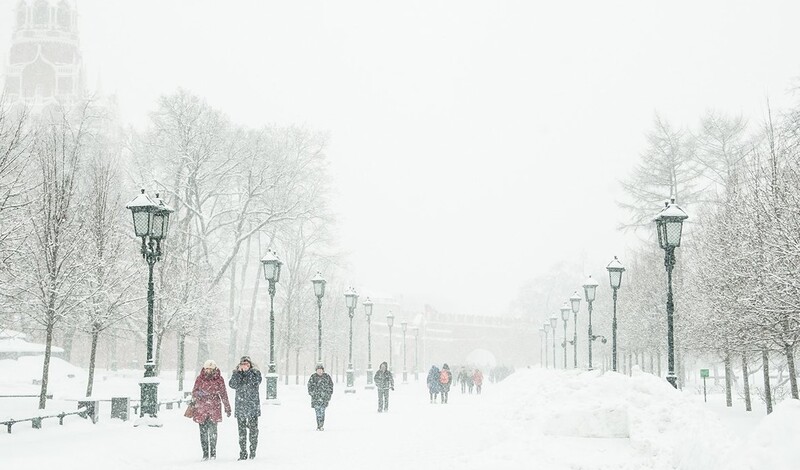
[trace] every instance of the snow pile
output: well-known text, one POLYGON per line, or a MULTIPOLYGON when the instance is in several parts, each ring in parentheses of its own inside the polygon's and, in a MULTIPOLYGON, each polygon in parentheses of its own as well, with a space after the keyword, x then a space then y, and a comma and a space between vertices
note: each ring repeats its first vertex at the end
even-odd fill
POLYGON ((729 454, 735 440, 713 412, 705 407, 695 396, 675 390, 665 380, 649 374, 636 372, 633 377, 611 372, 558 371, 534 369, 516 373, 499 385, 509 414, 508 418, 528 421, 530 427, 536 428, 545 436, 589 438, 629 438, 631 445, 642 455, 647 455, 654 468, 708 469, 721 467, 717 464, 729 454), (507 401, 510 396, 518 397, 510 408, 507 401))
MULTIPOLYGON (((34 380, 40 381, 42 377, 43 361, 43 356, 25 356, 14 360, 12 359, 0 360, 0 370, 3 374, 2 384, 14 383, 31 385, 34 380)), ((51 357, 49 369, 49 378, 51 382, 59 382, 63 380, 81 379, 85 381, 87 372, 80 368, 75 366, 64 360, 56 357, 51 357)))
POLYGON ((773 413, 762 418, 745 443, 730 460, 728 468, 732 470, 758 470, 762 469, 779 470, 796 470, 800 465, 800 448, 797 444, 797 439, 800 434, 800 400, 788 399, 775 406, 773 413))

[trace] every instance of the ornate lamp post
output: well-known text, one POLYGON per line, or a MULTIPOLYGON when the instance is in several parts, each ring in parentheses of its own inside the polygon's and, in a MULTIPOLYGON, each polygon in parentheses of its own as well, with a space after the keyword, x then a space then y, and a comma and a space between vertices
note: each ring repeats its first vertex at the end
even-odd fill
POLYGON ((402 379, 402 383, 407 384, 408 382, 406 362, 406 340, 407 324, 406 320, 401 322, 401 327, 403 334, 403 366, 402 379))
POLYGON ((169 215, 175 211, 156 195, 155 200, 146 195, 143 188, 140 194, 125 206, 132 212, 135 235, 141 238, 141 254, 148 265, 148 280, 147 301, 148 309, 147 332, 147 356, 145 364, 144 378, 140 383, 141 398, 140 415, 142 423, 153 426, 160 426, 157 420, 158 404, 158 379, 155 372, 155 364, 153 354, 154 322, 154 294, 153 271, 155 263, 161 259, 162 253, 162 243, 167 237, 169 226, 169 215), (145 415, 150 419, 144 421, 145 415))
POLYGON ((564 369, 568 368, 567 367, 567 325, 571 311, 571 307, 565 302, 560 309, 561 315, 563 321, 564 335, 564 340, 562 343, 563 348, 564 364, 564 369))
POLYGON ((270 338, 270 345, 269 356, 270 360, 266 377, 266 400, 277 400, 277 382, 278 376, 275 361, 274 334, 275 325, 274 312, 274 305, 275 285, 279 280, 282 263, 273 251, 269 250, 261 260, 265 279, 268 281, 268 291, 270 298, 270 330, 269 334, 270 338))
POLYGON ((367 389, 374 389, 373 378, 373 374, 371 358, 371 319, 373 307, 373 303, 369 297, 363 303, 365 310, 366 317, 367 321, 368 337, 368 353, 367 376, 367 383, 365 387, 367 389))
POLYGON ((544 322, 542 328, 544 332, 545 336, 545 348, 544 346, 545 354, 545 362, 546 368, 549 368, 549 361, 547 347, 548 347, 549 337, 550 324, 548 322, 544 322))
POLYGON ((415 339, 415 356, 414 371, 415 381, 419 381, 418 357, 419 334, 419 327, 413 328, 415 339))
POLYGON ((345 393, 355 393, 354 382, 353 353, 353 322, 354 314, 358 299, 358 294, 351 286, 345 294, 346 306, 348 308, 349 322, 349 356, 346 374, 346 386, 345 393))
POLYGON ((394 321, 394 316, 391 311, 387 316, 387 324, 389 331, 389 354, 388 369, 392 371, 392 329, 394 321))
POLYGON ((588 370, 593 370, 592 357, 592 341, 597 338, 592 334, 592 304, 595 299, 595 295, 598 284, 590 275, 589 278, 585 281, 583 286, 586 300, 588 305, 588 370))
POLYGON ((683 221, 689 217, 672 199, 658 215, 655 219, 660 247, 665 250, 665 264, 668 280, 667 303, 666 302, 667 316, 668 368, 667 380, 677 389, 677 378, 675 374, 674 353, 674 333, 673 326, 674 308, 672 286, 672 273, 675 263, 674 249, 680 246, 683 221))
POLYGON ((553 332, 553 339, 552 343, 553 351, 553 361, 554 369, 557 369, 556 356, 556 334, 557 320, 558 320, 557 316, 554 312, 549 318, 550 326, 553 332))
POLYGON ((544 356, 543 351, 546 350, 546 345, 545 332, 544 327, 540 327, 539 329, 540 337, 540 364, 546 365, 546 363, 542 361, 544 356))
POLYGON ((616 256, 615 257, 606 268, 608 272, 613 295, 613 308, 612 331, 612 370, 616 372, 617 370, 617 291, 621 285, 622 275, 625 269, 616 256))
POLYGON ((326 280, 322 277, 321 273, 317 272, 316 276, 311 280, 314 287, 315 296, 317 297, 318 313, 318 340, 317 363, 322 364, 322 323, 321 316, 322 300, 325 292, 326 280))
POLYGON ((574 330, 573 339, 571 342, 574 348, 573 354, 574 364, 574 368, 577 368, 577 314, 579 313, 581 298, 576 290, 570 298, 571 309, 573 313, 574 319, 574 330))

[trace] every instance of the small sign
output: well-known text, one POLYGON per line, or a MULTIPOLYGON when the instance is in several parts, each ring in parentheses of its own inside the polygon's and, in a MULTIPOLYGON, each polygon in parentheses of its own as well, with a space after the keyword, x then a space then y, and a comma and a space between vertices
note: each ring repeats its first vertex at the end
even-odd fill
POLYGON ((709 369, 700 369, 700 377, 703 378, 708 378, 709 376, 709 369))

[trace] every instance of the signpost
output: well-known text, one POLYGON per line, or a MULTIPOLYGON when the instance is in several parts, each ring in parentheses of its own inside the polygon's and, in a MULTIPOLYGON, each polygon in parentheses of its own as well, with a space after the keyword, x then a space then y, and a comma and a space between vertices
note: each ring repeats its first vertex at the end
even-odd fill
POLYGON ((709 376, 709 369, 701 369, 700 371, 700 375, 703 380, 704 387, 703 392, 704 390, 704 402, 707 402, 706 389, 706 380, 709 376))

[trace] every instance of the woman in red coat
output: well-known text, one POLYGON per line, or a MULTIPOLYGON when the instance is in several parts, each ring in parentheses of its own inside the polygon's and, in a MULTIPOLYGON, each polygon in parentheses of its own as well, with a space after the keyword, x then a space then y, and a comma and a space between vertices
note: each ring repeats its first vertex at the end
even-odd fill
POLYGON ((231 408, 227 394, 225 382, 214 360, 207 360, 204 364, 203 369, 195 382, 192 394, 194 402, 194 411, 193 420, 199 424, 202 450, 203 450, 203 460, 216 459, 217 423, 222 422, 221 404, 224 404, 226 415, 231 417, 231 408))
POLYGON ((472 378, 477 390, 477 394, 481 394, 482 385, 483 379, 483 375, 480 369, 475 369, 472 378))

